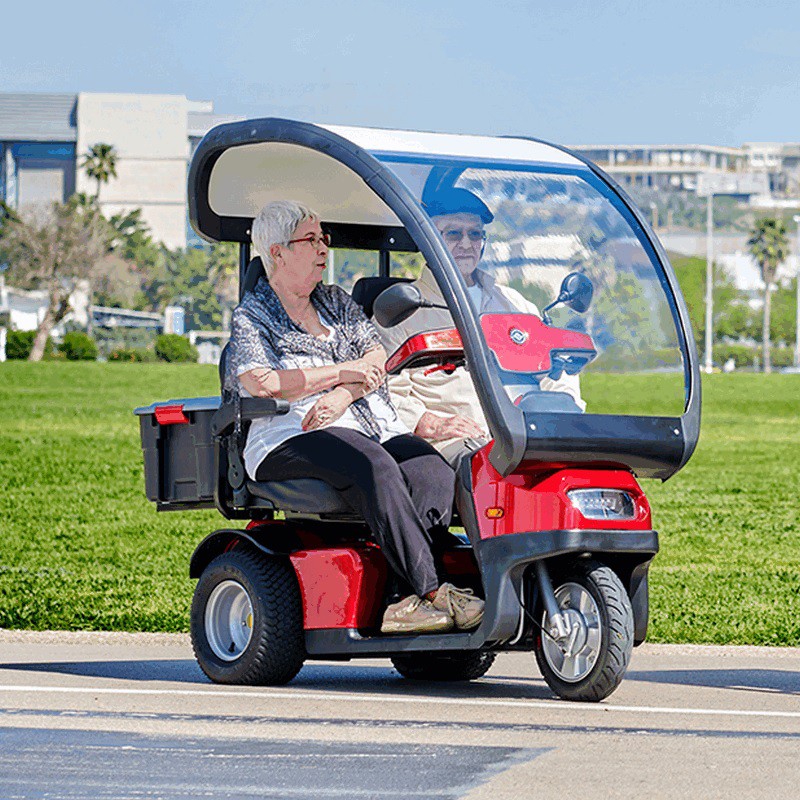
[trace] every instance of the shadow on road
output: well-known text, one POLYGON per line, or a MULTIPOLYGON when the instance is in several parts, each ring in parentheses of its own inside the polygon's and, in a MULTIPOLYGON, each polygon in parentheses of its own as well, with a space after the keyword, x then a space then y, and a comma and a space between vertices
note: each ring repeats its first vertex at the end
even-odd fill
MULTIPOLYGON (((404 680, 389 666, 323 664, 311 663, 306 665, 287 688, 294 689, 321 690, 332 692, 375 692, 400 695, 419 692, 438 697, 458 697, 532 699, 553 699, 553 695, 541 679, 525 680, 525 685, 520 685, 519 678, 509 678, 509 684, 503 684, 502 680, 449 683, 404 680)), ((22 672, 38 672, 131 681, 171 682, 185 684, 210 684, 193 659, 177 660, 126 660, 55 662, 0 663, 0 670, 14 670, 22 672)))
POLYGON ((714 688, 720 688, 738 691, 759 692, 800 696, 800 674, 792 671, 769 669, 700 669, 698 670, 675 670, 631 671, 627 673, 626 680, 656 683, 686 685, 714 688))
POLYGON ((55 662, 0 663, 0 669, 16 670, 26 672, 41 672, 90 677, 142 681, 165 681, 185 683, 205 682, 207 680, 194 660, 128 660, 55 662))

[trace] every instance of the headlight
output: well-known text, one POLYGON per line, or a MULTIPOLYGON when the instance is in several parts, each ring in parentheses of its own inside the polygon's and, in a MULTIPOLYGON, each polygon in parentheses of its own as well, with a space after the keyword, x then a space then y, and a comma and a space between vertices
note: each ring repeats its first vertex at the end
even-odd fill
POLYGON ((630 520, 635 518, 635 504, 633 496, 625 491, 617 489, 574 489, 567 492, 569 498, 574 507, 587 519, 604 520, 630 520))

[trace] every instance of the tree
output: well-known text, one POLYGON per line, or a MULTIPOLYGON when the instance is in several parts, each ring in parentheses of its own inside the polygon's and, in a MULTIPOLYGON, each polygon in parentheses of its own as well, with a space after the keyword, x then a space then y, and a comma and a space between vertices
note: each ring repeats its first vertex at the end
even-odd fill
POLYGON ((762 332, 763 368, 764 373, 771 373, 771 295, 778 268, 788 256, 789 248, 786 223, 774 218, 762 218, 755 221, 748 244, 750 252, 758 264, 764 285, 763 320, 762 332))
POLYGON ((110 178, 117 177, 116 166, 118 157, 115 149, 111 144, 98 143, 89 148, 82 161, 81 166, 89 178, 97 181, 97 187, 95 198, 99 199, 101 184, 109 182, 110 178))
POLYGON ((0 200, 0 236, 2 236, 4 226, 7 221, 17 219, 17 216, 14 210, 8 205, 4 201, 0 200))
POLYGON ((771 312, 771 322, 770 326, 772 339, 786 346, 793 344, 796 336, 797 302, 797 280, 793 278, 777 288, 773 294, 771 312))
MULTIPOLYGON (((737 340, 752 334, 753 327, 752 312, 743 293, 738 290, 732 277, 724 267, 715 262, 713 269, 713 299, 715 340, 721 337, 737 340)), ((670 259, 687 305, 694 335, 698 347, 703 345, 705 334, 705 297, 706 263, 705 258, 672 255, 670 259)))
POLYGON ((29 360, 34 361, 41 360, 48 337, 53 327, 65 317, 69 309, 69 297, 79 279, 91 279, 108 253, 106 221, 92 207, 85 207, 72 199, 64 203, 58 203, 22 210, 16 217, 5 219, 0 240, 0 260, 7 262, 9 276, 21 286, 43 289, 48 293, 48 305, 43 319, 38 329, 29 360))
POLYGON ((161 247, 162 259, 158 266, 143 281, 143 304, 152 310, 162 310, 167 305, 174 304, 184 307, 186 314, 186 330, 218 330, 222 323, 222 312, 216 287, 210 278, 209 251, 202 248, 177 249, 171 250, 161 247))
POLYGON ((208 253, 208 270, 209 280, 215 289, 217 300, 222 311, 221 324, 223 328, 228 328, 230 324, 230 314, 238 302, 239 274, 239 248, 237 244, 232 242, 219 242, 212 245, 208 253))

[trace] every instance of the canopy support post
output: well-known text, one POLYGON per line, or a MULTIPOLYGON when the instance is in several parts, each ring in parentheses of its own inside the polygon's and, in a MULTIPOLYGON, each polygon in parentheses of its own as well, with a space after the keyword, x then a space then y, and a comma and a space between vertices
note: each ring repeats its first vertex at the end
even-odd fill
POLYGON ((387 250, 379 250, 379 275, 382 277, 389 277, 390 273, 390 261, 391 253, 387 250))
POLYGON ((250 260, 250 242, 241 242, 239 246, 239 300, 242 299, 245 274, 250 260))

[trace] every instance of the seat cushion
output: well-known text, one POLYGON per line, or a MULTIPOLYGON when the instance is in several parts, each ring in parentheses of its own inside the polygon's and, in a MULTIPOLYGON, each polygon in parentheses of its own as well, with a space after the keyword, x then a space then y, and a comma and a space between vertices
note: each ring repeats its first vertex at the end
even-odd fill
POLYGON ((352 508, 345 503, 339 492, 322 480, 308 478, 282 481, 259 482, 247 481, 246 488, 254 496, 272 502, 277 510, 315 514, 354 514, 352 508))

